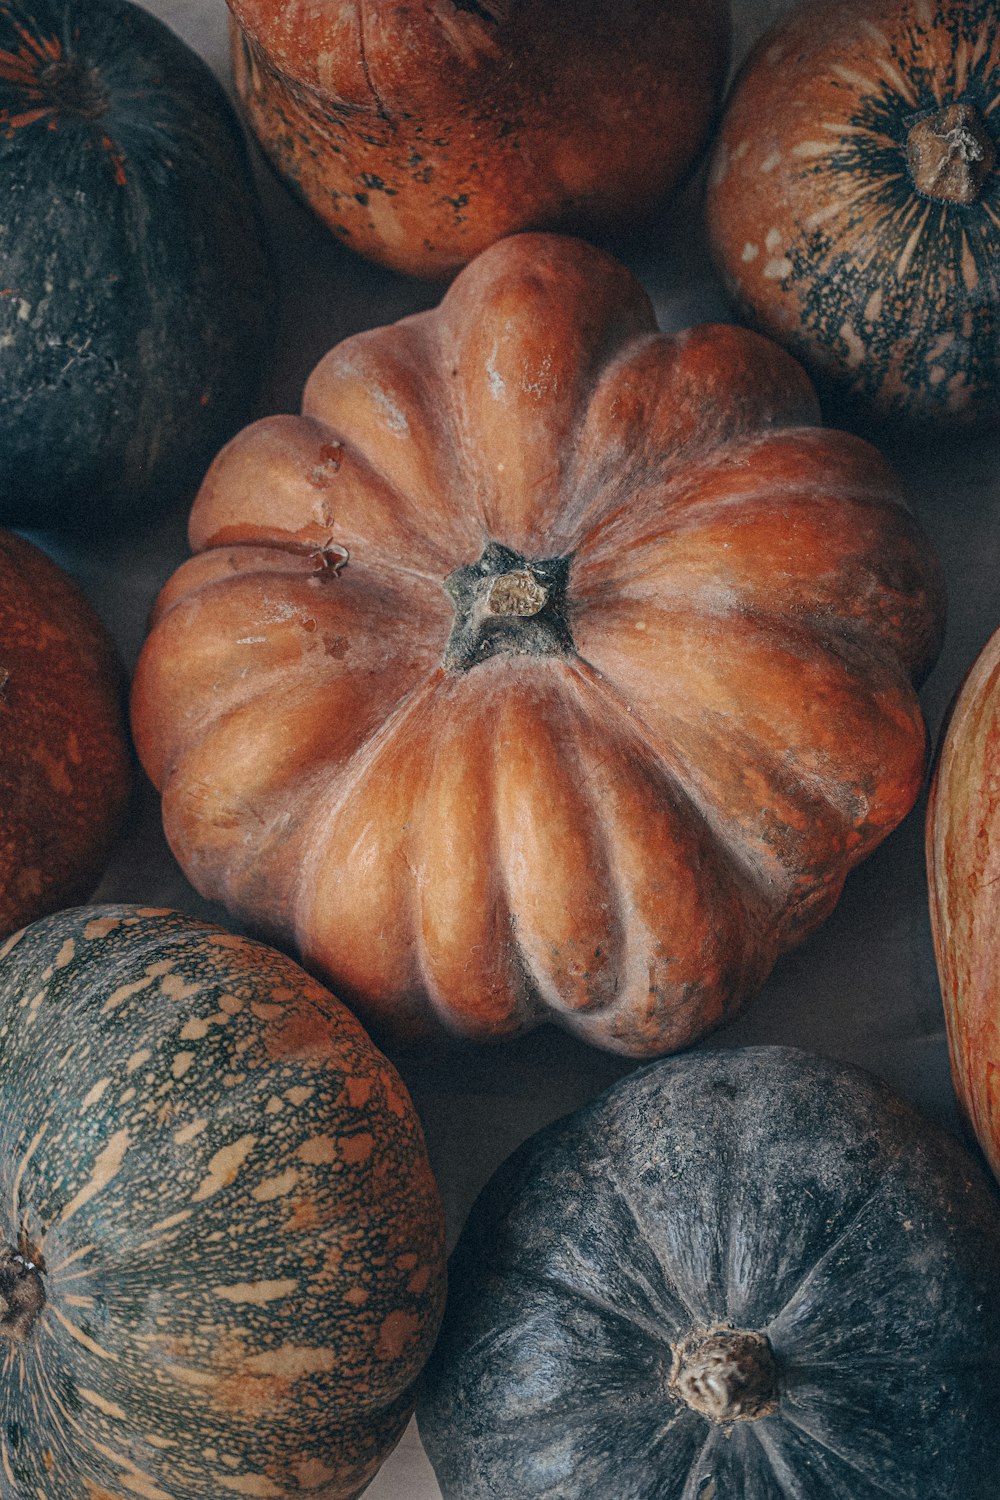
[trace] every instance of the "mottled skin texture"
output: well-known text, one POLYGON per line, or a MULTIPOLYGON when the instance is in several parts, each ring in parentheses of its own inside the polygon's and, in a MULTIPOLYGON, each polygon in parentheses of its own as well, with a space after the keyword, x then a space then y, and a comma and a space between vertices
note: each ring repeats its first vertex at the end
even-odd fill
POLYGON ((984 1178, 950 1138, 933 1129, 875 1079, 840 1064, 782 1048, 756 1048, 673 1059, 634 1074, 583 1110, 528 1141, 482 1192, 451 1262, 449 1305, 418 1405, 419 1430, 446 1500, 824 1500, 993 1500, 1000 1491, 1000 1427, 995 1416, 1000 1369, 1000 1212, 984 1178), (777 1376, 774 1402, 728 1421, 714 1420, 682 1397, 671 1372, 705 1330, 766 1339, 777 1376))
POLYGON ((131 776, 124 721, 125 678, 111 641, 97 615, 71 579, 36 547, 18 536, 0 530, 0 936, 69 902, 85 898, 96 883, 124 813, 131 776))
POLYGON ((647 212, 689 167, 706 136, 723 80, 728 50, 729 17, 727 0, 483 0, 232 0, 235 82, 254 130, 277 168, 347 245, 400 270, 445 277, 503 235, 529 227, 592 225, 630 219, 647 212))
POLYGON ((728 325, 660 336, 645 293, 617 262, 576 240, 527 234, 494 246, 462 273, 438 310, 348 340, 323 359, 308 382, 302 414, 258 422, 225 449, 206 478, 190 521, 195 556, 164 587, 133 684, 133 724, 139 756, 162 793, 166 834, 193 884, 289 943, 370 1021, 399 1038, 446 1028, 498 1038, 552 1019, 598 1044, 638 1055, 677 1048, 721 1021, 832 908, 847 873, 910 809, 922 777, 926 737, 912 683, 937 654, 943 607, 939 571, 885 461, 858 439, 814 428, 815 398, 798 365, 769 342, 728 325), (472 644, 456 608, 481 632, 472 644))
POLYGON ((755 325, 793 349, 820 384, 821 393, 844 405, 852 418, 946 425, 996 422, 1000 412, 1000 181, 995 148, 1000 135, 1000 10, 992 0, 825 0, 797 8, 763 39, 745 66, 727 108, 712 162, 707 204, 710 237, 717 263, 739 308, 755 325), (908 151, 911 130, 937 120, 946 135, 950 109, 961 104, 974 111, 981 140, 952 138, 953 154, 977 167, 968 202, 952 199, 946 174, 931 189, 933 178, 908 151))
POLYGON ((119 0, 0 0, 0 521, 27 526, 87 525, 104 518, 141 517, 197 483, 218 447, 248 418, 266 347, 270 285, 250 171, 234 112, 207 66, 147 12, 119 0))
POLYGON ((1000 632, 990 639, 969 673, 954 703, 935 769, 927 818, 927 856, 932 930, 946 1018, 953 1078, 957 1094, 995 1174, 1000 1178, 1000 945, 998 941, 997 894, 1000 881, 1000 632))
POLYGON ((444 1296, 443 1220, 418 1121, 401 1080, 345 1008, 283 955, 176 914, 119 906, 61 912, 7 941, 0 969, 0 1238, 39 1269, 46 1300, 27 1338, 13 1343, 0 1323, 0 1491, 7 1500, 301 1500, 348 1500, 359 1493, 396 1441, 413 1409, 412 1384, 433 1342, 444 1296))

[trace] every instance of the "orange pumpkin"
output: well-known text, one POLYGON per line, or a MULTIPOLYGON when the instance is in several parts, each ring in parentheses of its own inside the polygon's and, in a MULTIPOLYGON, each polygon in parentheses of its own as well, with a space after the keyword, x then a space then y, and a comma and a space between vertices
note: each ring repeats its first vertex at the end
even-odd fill
POLYGON ((130 770, 122 713, 123 679, 112 642, 96 614, 72 580, 42 552, 19 536, 0 530, 0 933, 7 933, 65 904, 87 896, 97 881, 123 816, 129 788, 130 770))
POLYGON ((1000 419, 1000 7, 996 0, 813 0, 779 21, 748 60, 726 109, 712 164, 707 209, 712 250, 741 312, 799 356, 819 383, 856 418, 946 424, 1000 419))
POLYGON ((231 0, 235 82, 250 123, 278 171, 346 245, 400 270, 431 276, 449 275, 500 236, 529 227, 596 225, 635 217, 648 211, 689 167, 706 136, 723 80, 728 52, 728 0, 392 0, 361 0, 304 6, 296 0, 231 0))
POLYGON ((162 794, 167 837, 195 886, 296 948, 384 1034, 422 1035, 440 1025, 475 1036, 506 1036, 551 1019, 599 1044, 640 1056, 682 1046, 721 1021, 833 907, 847 873, 910 809, 924 773, 925 733, 913 684, 938 652, 943 606, 940 572, 886 462, 860 439, 816 429, 816 398, 797 363, 760 336, 725 325, 662 336, 643 290, 615 260, 574 239, 528 234, 499 243, 461 273, 439 309, 349 339, 323 359, 307 383, 302 415, 267 418, 230 443, 209 471, 191 517, 192 557, 164 588, 134 681, 133 722, 139 755, 162 794))
POLYGON ((997 778, 1000 761, 1000 630, 993 635, 974 664, 955 701, 936 765, 927 817, 927 853, 932 929, 945 1013, 955 1092, 995 1173, 1000 1179, 1000 954, 997 891, 1000 880, 1000 813, 997 778))

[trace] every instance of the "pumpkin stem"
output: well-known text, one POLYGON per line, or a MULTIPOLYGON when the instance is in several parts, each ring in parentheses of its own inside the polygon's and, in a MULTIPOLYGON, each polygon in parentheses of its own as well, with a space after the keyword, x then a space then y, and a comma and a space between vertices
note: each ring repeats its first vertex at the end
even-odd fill
POLYGON ((972 105, 963 103, 950 106, 921 119, 911 127, 907 140, 907 162, 915 186, 922 194, 943 201, 968 205, 976 201, 996 161, 996 147, 979 110, 972 105))
POLYGON ((562 557, 530 561, 506 546, 491 540, 478 561, 455 569, 443 583, 455 606, 455 620, 443 657, 445 668, 461 672, 496 654, 568 655, 574 648, 566 617, 566 595, 570 559, 562 557))
POLYGON ((717 1425, 757 1419, 773 1414, 779 1407, 779 1389, 777 1365, 768 1339, 763 1333, 721 1326, 692 1332, 675 1348, 669 1388, 676 1398, 717 1425))
POLYGON ((0 1335, 15 1343, 24 1343, 30 1334, 36 1319, 47 1300, 40 1269, 12 1246, 0 1246, 0 1335))
POLYGON ((87 68, 74 60, 53 61, 38 74, 38 82, 59 110, 90 120, 98 119, 108 110, 108 95, 95 68, 87 68))

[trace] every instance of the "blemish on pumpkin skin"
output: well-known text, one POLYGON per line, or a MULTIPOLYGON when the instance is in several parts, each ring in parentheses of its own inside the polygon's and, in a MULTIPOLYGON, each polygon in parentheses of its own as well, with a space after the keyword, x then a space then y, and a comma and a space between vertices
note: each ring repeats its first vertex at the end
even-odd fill
POLYGON ((128 1129, 122 1129, 113 1134, 104 1150, 95 1157, 90 1178, 64 1208, 57 1222, 63 1225, 91 1200, 98 1195, 119 1171, 124 1160, 130 1141, 128 1129))
POLYGON ((365 1132, 352 1137, 341 1137, 339 1142, 341 1158, 348 1164, 355 1165, 367 1160, 371 1156, 374 1146, 373 1136, 365 1132))
POLYGON ((245 1135, 235 1142, 218 1150, 209 1162, 209 1171, 194 1194, 192 1201, 203 1201, 234 1182, 257 1141, 256 1135, 245 1135))
POLYGON ((383 1360, 393 1360, 399 1358, 408 1344, 420 1330, 420 1320, 413 1314, 398 1310, 389 1314, 382 1322, 375 1351, 376 1358, 383 1360))
POLYGON ((171 1070, 174 1078, 179 1079, 184 1076, 189 1069, 193 1062, 196 1054, 190 1051, 183 1051, 176 1054, 172 1061, 171 1070))
POLYGON ((187 1144, 198 1136, 208 1125, 208 1119, 203 1118, 194 1121, 179 1129, 174 1136, 175 1143, 179 1145, 187 1144))
POLYGON ((65 967, 71 963, 75 955, 75 943, 72 938, 68 938, 62 945, 54 962, 57 969, 65 967))
POLYGON ((296 1154, 301 1160, 310 1165, 317 1165, 330 1164, 338 1159, 337 1143, 330 1135, 320 1135, 303 1142, 298 1148, 296 1154))

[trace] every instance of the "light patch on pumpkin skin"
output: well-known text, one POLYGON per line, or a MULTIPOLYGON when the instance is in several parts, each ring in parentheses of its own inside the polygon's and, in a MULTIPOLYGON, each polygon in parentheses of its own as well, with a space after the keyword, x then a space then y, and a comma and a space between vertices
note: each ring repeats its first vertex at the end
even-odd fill
POLYGON ((126 1062, 126 1075, 130 1074, 152 1057, 152 1051, 148 1048, 143 1048, 132 1054, 126 1062))
POLYGON ((227 994, 220 997, 218 1002, 220 1010, 230 1016, 240 1014, 245 1007, 245 1002, 237 996, 231 994, 227 994))
POLYGON ((55 968, 60 969, 65 967, 72 962, 75 955, 75 942, 72 938, 68 938, 62 945, 54 961, 55 968))
POLYGON ((131 1102, 136 1096, 136 1088, 133 1086, 126 1089, 121 1095, 118 1101, 119 1105, 131 1102))
POLYGON ((272 1096, 265 1107, 265 1113, 269 1115, 274 1115, 280 1113, 284 1108, 283 1101, 275 1096, 272 1096))
POLYGON ((215 1477, 214 1482, 231 1493, 245 1497, 249 1500, 280 1500, 284 1492, 265 1476, 245 1474, 231 1476, 219 1475, 215 1477))
POLYGON ((763 274, 766 279, 775 280, 781 280, 791 275, 793 270, 792 262, 786 258, 775 258, 768 261, 764 268, 763 274))
POLYGON ((877 83, 843 64, 834 64, 831 70, 838 78, 869 95, 877 92, 877 83))
POLYGON ((318 1459, 310 1459, 293 1466, 292 1471, 299 1485, 303 1490, 316 1489, 321 1485, 327 1483, 336 1477, 336 1471, 318 1459))
POLYGON ((781 154, 780 150, 774 150, 766 157, 762 161, 759 169, 762 174, 768 174, 772 172, 780 165, 781 159, 781 154))
POLYGON ((84 928, 83 933, 84 939, 89 941, 106 937, 120 925, 120 917, 105 917, 89 921, 84 928))
POLYGON ((815 158, 828 155, 831 149, 831 142, 819 140, 805 140, 795 144, 792 148, 792 155, 799 158, 815 158))
POLYGON ((193 1202, 203 1201, 234 1182, 257 1140, 255 1135, 246 1135, 230 1145, 222 1148, 210 1159, 208 1173, 193 1196, 193 1202))
POLYGON ((27 929, 23 928, 8 937, 0 948, 0 960, 4 959, 23 938, 27 929))
POLYGON ((156 1234, 174 1227, 190 1218, 194 1211, 190 1209, 185 1209, 176 1212, 150 1226, 151 1233, 156 1234))
POLYGON ((294 1086, 285 1091, 285 1098, 292 1104, 297 1107, 306 1102, 315 1092, 315 1086, 294 1086))
POLYGON ((89 1202, 101 1192, 120 1170, 130 1142, 128 1129, 121 1129, 113 1134, 104 1150, 95 1159, 90 1178, 64 1208, 57 1222, 64 1225, 89 1202))
POLYGON ((420 1330, 420 1319, 414 1314, 398 1310, 388 1314, 380 1326, 378 1342, 375 1349, 375 1357, 385 1361, 399 1358, 407 1345, 420 1330))
POLYGON ((191 1051, 177 1052, 171 1063, 171 1070, 174 1078, 179 1079, 183 1077, 191 1066, 197 1054, 191 1051))
POLYGON ((961 265, 963 280, 967 289, 971 293, 977 289, 979 282, 978 271, 964 230, 961 238, 962 248, 961 265))
POLYGON ((369 1159, 374 1147, 373 1137, 367 1133, 361 1133, 351 1137, 341 1137, 339 1143, 341 1157, 347 1163, 352 1165, 360 1163, 369 1159))
POLYGON ((76 1391, 82 1399, 95 1407, 106 1415, 122 1421, 128 1420, 126 1414, 121 1407, 105 1398, 96 1392, 85 1387, 79 1386, 76 1391))
POLYGON ((862 364, 865 354, 864 344, 854 328, 846 322, 839 329, 840 336, 844 341, 848 350, 846 359, 847 367, 854 370, 862 364))
POLYGON ((776 227, 771 227, 768 231, 765 238, 765 246, 767 250, 773 254, 782 244, 782 235, 780 230, 776 227))
POLYGON ((955 335, 952 330, 941 335, 930 347, 928 351, 928 360, 933 361, 939 359, 947 350, 954 343, 955 335))
POLYGON ((207 1128, 209 1122, 206 1117, 193 1121, 177 1130, 173 1138, 176 1144, 184 1145, 193 1140, 207 1128))
POLYGON ((179 1033, 179 1039, 184 1040, 201 1040, 206 1036, 213 1025, 227 1025, 231 1017, 222 1011, 206 1017, 192 1018, 183 1025, 179 1033))
POLYGON ((760 253, 759 246, 751 242, 745 242, 741 256, 742 263, 749 263, 756 259, 760 253))
POLYGON ((154 982, 155 976, 148 973, 141 979, 122 985, 112 992, 105 1001, 101 1008, 101 1015, 108 1014, 133 996, 150 987, 154 982))
POLYGON ((269 1202, 286 1195, 295 1187, 299 1180, 301 1174, 294 1168, 289 1168, 278 1176, 264 1180, 251 1192, 251 1196, 258 1202, 269 1202))
POLYGON ((160 980, 160 992, 174 1000, 182 1000, 198 994, 201 987, 198 982, 187 983, 179 976, 170 974, 160 980))
POLYGON ((331 1136, 322 1135, 311 1138, 300 1145, 295 1154, 303 1161, 311 1165, 331 1164, 338 1159, 337 1143, 331 1136))
POLYGON ((265 1280, 249 1283, 239 1283, 226 1286, 216 1286, 213 1290, 216 1295, 236 1304, 248 1304, 258 1306, 264 1306, 274 1301, 284 1299, 298 1290, 298 1280, 291 1278, 265 1280))
POLYGON ((63 1299, 66 1305, 83 1309, 92 1308, 96 1305, 93 1297, 69 1293, 64 1295, 63 1299))
POLYGON ((877 321, 881 313, 883 296, 882 288, 878 286, 869 299, 864 310, 864 317, 866 321, 873 323, 877 321))
POLYGON ((935 365, 930 368, 928 376, 930 386, 937 386, 946 378, 947 372, 945 368, 939 365, 935 365))
POLYGON ((271 1350, 266 1350, 245 1360, 241 1369, 248 1374, 270 1376, 289 1381, 312 1375, 332 1372, 336 1366, 335 1353, 330 1349, 287 1344, 271 1350))
POLYGON ((161 1489, 149 1476, 145 1474, 129 1459, 116 1453, 95 1438, 92 1442, 95 1450, 107 1458, 124 1472, 119 1477, 118 1482, 143 1500, 174 1500, 174 1498, 161 1489))
POLYGON ((65 762, 53 755, 43 746, 35 746, 30 753, 33 760, 40 765, 47 779, 54 790, 61 795, 69 797, 73 792, 73 783, 66 771, 65 762))

